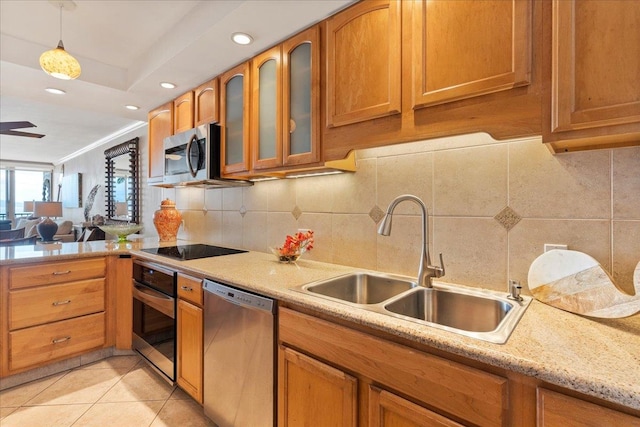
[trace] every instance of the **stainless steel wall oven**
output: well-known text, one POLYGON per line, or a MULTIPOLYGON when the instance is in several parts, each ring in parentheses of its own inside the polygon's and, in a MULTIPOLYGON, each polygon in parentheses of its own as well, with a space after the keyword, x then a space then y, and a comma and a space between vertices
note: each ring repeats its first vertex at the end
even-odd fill
POLYGON ((176 329, 176 273, 156 264, 134 260, 133 269, 133 349, 146 359, 149 363, 171 383, 175 383, 176 329))

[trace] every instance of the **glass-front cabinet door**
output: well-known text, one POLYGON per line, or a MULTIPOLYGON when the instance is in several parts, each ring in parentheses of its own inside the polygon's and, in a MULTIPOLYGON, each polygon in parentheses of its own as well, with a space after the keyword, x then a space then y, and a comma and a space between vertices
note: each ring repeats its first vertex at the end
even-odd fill
POLYGON ((274 168, 282 165, 283 150, 282 145, 282 86, 281 47, 277 46, 253 58, 252 63, 252 124, 251 128, 252 160, 252 168, 256 170, 274 168))
POLYGON ((249 108, 244 109, 250 105, 249 80, 249 63, 244 63, 222 74, 220 78, 221 94, 221 113, 220 117, 221 129, 221 137, 222 175, 241 174, 249 171, 249 108))
POLYGON ((320 162, 320 77, 319 26, 314 26, 284 42, 282 46, 283 58, 283 157, 283 165, 296 165, 320 162))
POLYGON ((319 28, 315 26, 295 36, 283 43, 255 57, 252 61, 251 73, 252 77, 252 108, 251 127, 252 169, 256 171, 317 163, 320 159, 320 114, 319 87, 320 79, 319 56, 319 28))

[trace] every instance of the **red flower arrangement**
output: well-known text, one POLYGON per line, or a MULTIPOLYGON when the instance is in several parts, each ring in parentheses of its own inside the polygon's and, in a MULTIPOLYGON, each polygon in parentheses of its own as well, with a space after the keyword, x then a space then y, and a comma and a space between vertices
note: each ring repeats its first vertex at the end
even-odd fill
POLYGON ((313 233, 312 229, 305 232, 299 232, 292 236, 287 234, 284 246, 277 248, 273 248, 274 254, 283 262, 295 262, 301 254, 312 249, 314 241, 313 233))

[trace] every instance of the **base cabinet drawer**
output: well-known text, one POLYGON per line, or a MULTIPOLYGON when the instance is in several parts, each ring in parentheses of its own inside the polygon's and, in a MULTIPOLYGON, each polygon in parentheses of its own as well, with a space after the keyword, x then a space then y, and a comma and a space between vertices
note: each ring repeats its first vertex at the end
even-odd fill
POLYGON ((13 330, 80 316, 105 310, 105 279, 101 278, 65 284, 19 290, 9 292, 9 329, 13 330))
POLYGON ((105 342, 105 316, 103 312, 71 319, 14 331, 9 333, 9 370, 14 371, 29 367, 39 363, 52 361, 91 349, 103 346, 105 342))
POLYGON ((74 281, 94 278, 105 277, 106 273, 106 262, 105 258, 92 258, 88 259, 69 261, 44 263, 36 266, 32 265, 20 267, 11 267, 9 270, 9 277, 10 289, 16 289, 61 283, 66 283, 74 281))

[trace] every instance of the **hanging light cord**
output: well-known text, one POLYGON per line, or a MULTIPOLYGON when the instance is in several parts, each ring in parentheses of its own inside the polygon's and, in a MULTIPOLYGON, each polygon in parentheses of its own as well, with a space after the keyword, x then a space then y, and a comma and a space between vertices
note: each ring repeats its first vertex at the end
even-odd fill
POLYGON ((60 35, 59 40, 62 41, 62 14, 63 4, 64 3, 60 2, 60 11, 59 15, 60 27, 60 35))

